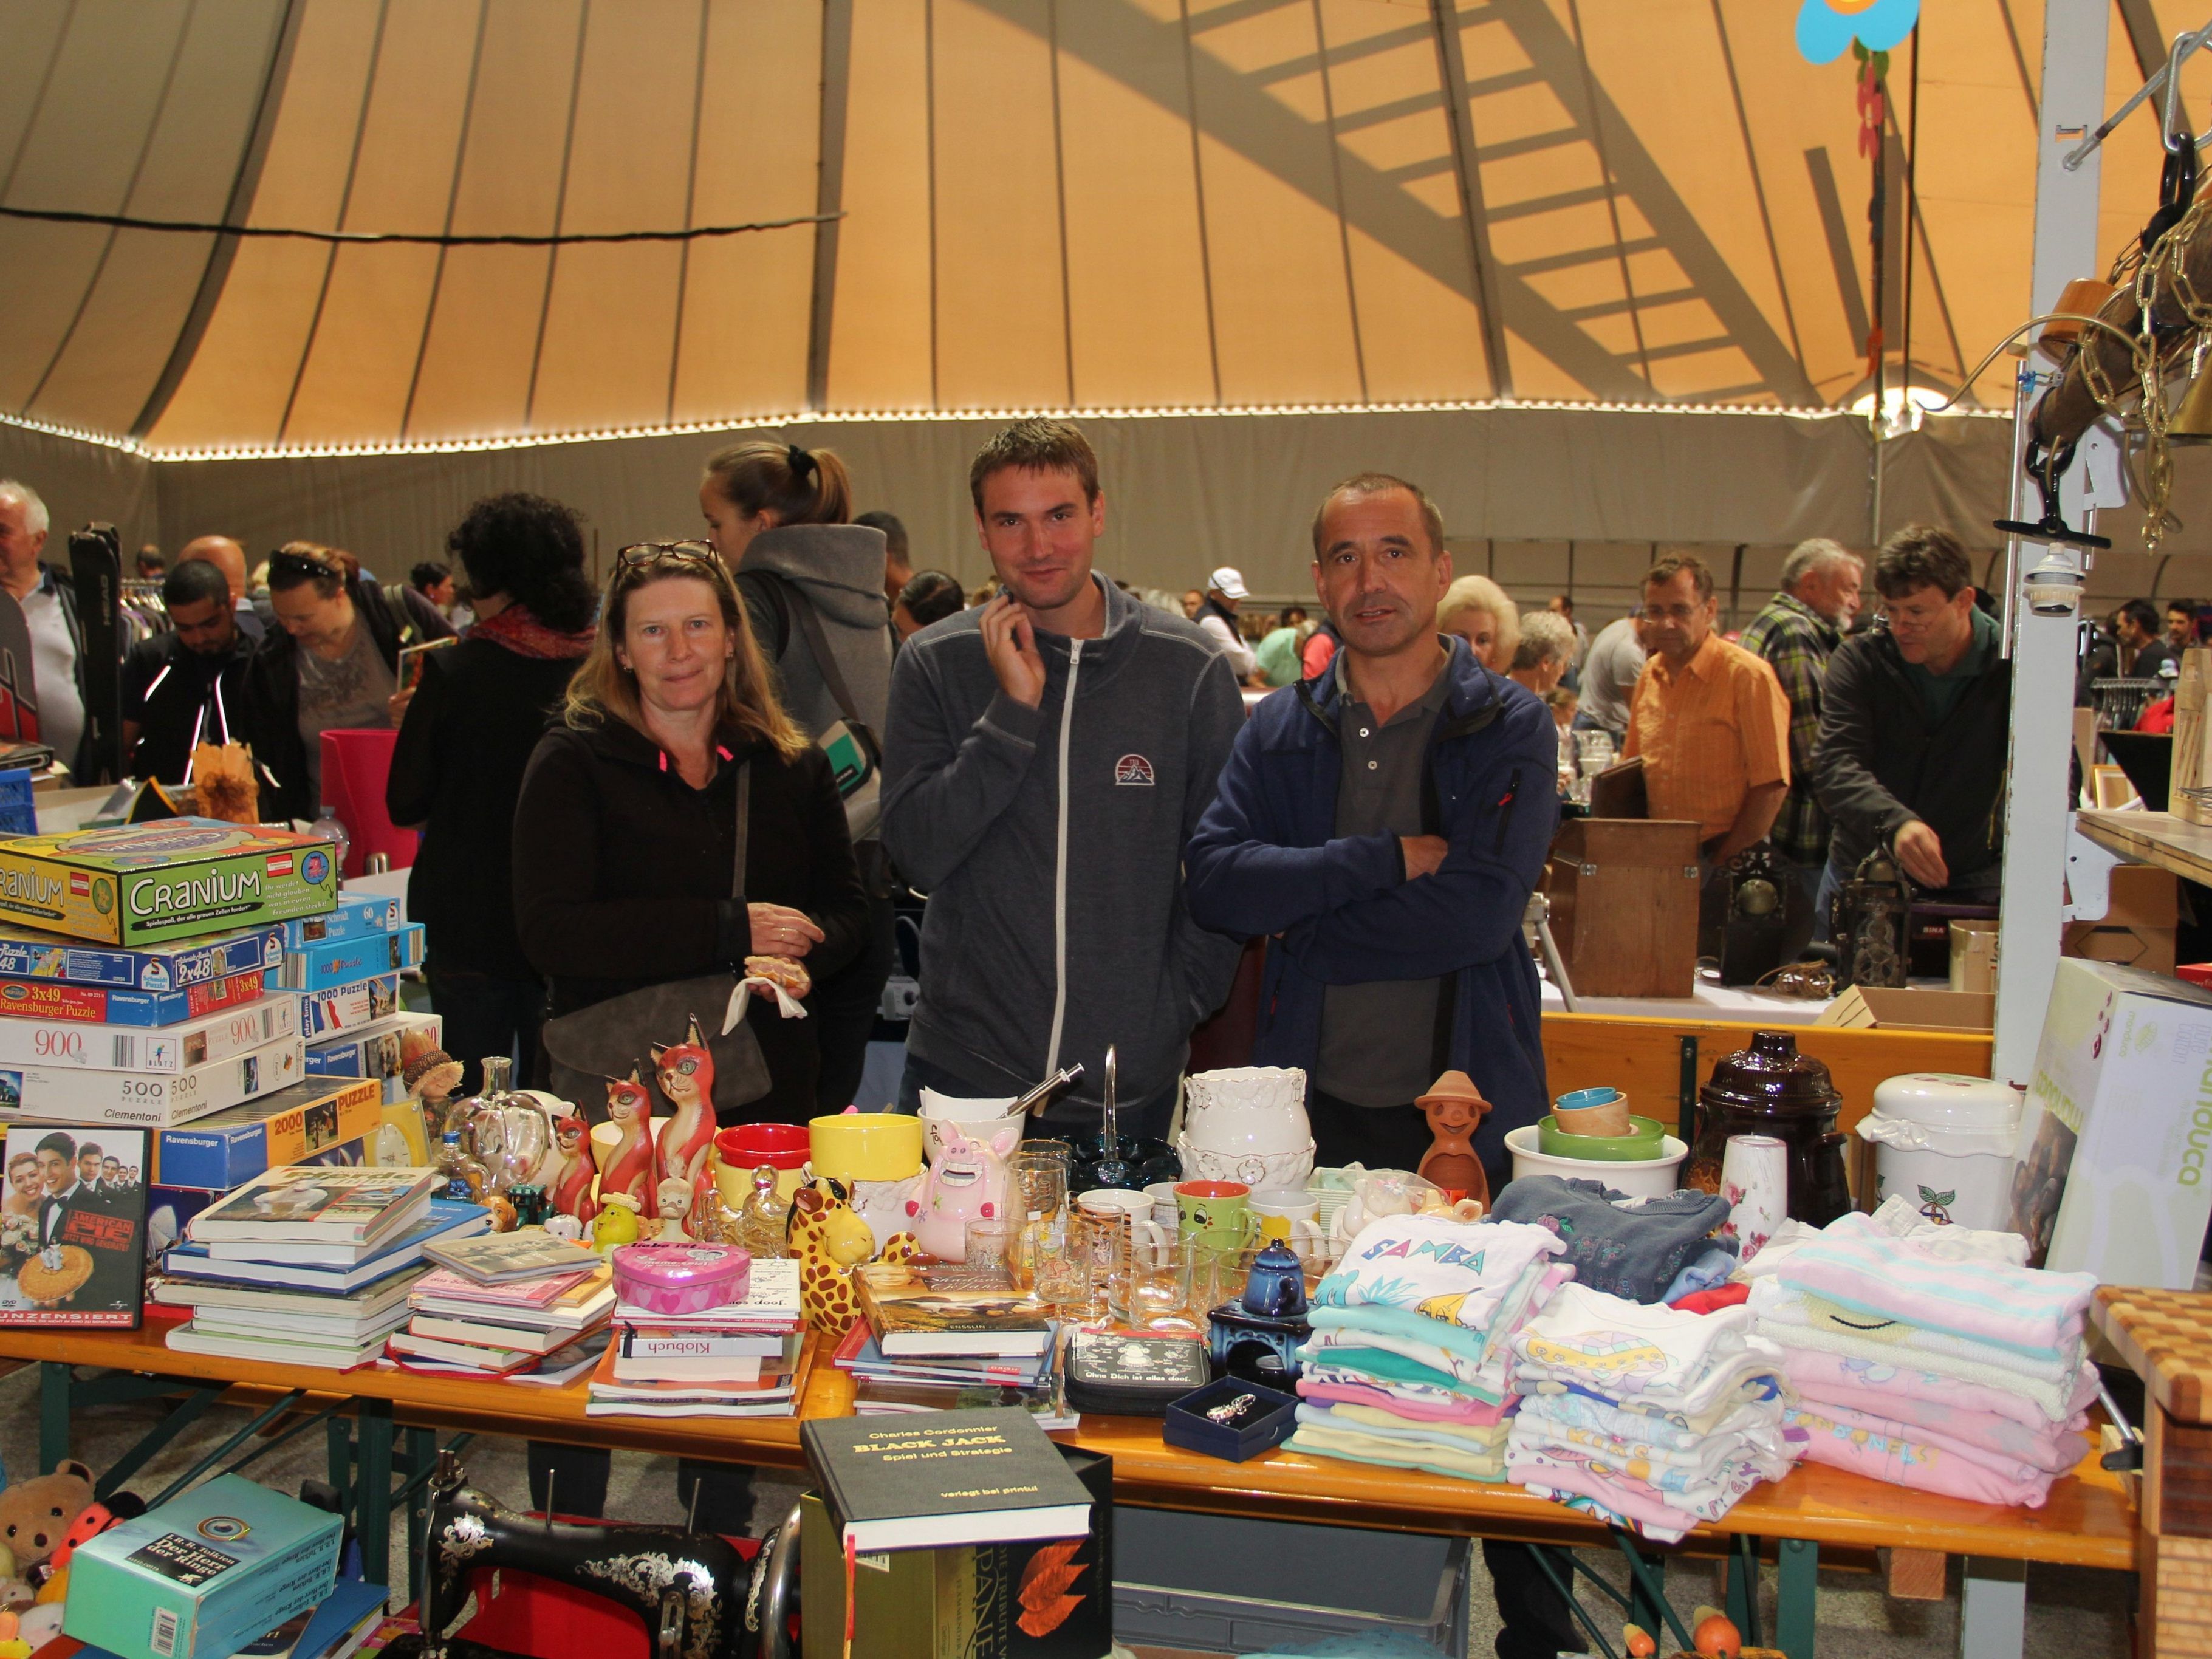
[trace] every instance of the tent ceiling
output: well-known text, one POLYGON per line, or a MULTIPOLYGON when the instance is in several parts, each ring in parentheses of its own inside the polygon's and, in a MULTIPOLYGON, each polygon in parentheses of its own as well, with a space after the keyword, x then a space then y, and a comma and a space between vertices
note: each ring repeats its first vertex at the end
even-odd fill
MULTIPOLYGON (((794 412, 1348 405, 1483 400, 1838 405, 1866 390, 1869 164, 1860 156, 1851 64, 1803 63, 1787 0, 0 0, 0 204, 264 226, 421 234, 579 234, 798 218, 835 207, 840 221, 684 243, 549 247, 345 246, 9 221, 0 243, 0 412, 71 429, 139 438, 158 453, 393 444, 648 428, 794 412)), ((1929 4, 1891 68, 1892 252, 1880 308, 1897 374, 1947 389, 2027 310, 2040 0, 1929 4)), ((2106 149, 2101 246, 2118 247, 2154 198, 2156 135, 2139 116, 2106 149)), ((2140 80, 2137 52, 2196 21, 2179 0, 2118 0, 2107 106, 2140 80)), ((2210 53, 2185 79, 2200 110, 2212 88, 2210 53)), ((2003 365, 1977 389, 2008 402, 2003 365)))

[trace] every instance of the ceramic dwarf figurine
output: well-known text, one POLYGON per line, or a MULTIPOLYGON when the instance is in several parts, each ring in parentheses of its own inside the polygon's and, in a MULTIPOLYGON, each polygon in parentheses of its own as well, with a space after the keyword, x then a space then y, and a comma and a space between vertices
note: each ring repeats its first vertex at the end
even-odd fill
POLYGON ((592 1195, 594 1167, 584 1149, 589 1129, 582 1118, 573 1115, 558 1117, 554 1123, 554 1142, 538 1167, 537 1182, 546 1195, 551 1212, 573 1217, 580 1224, 589 1224, 599 1210, 592 1195))
POLYGON ((1432 1145, 1421 1158, 1417 1173, 1439 1188, 1464 1194, 1488 1209, 1490 1194, 1485 1170, 1471 1144, 1490 1108, 1466 1072, 1453 1070, 1442 1074, 1416 1103, 1425 1115, 1432 1134, 1432 1145))
POLYGON ((607 1078, 607 1115, 619 1133, 611 1146, 594 1137, 592 1145, 599 1175, 598 1197, 602 1208, 617 1194, 629 1198, 636 1214, 644 1212, 653 1174, 653 1124, 651 1096, 635 1066, 627 1079, 607 1078))
POLYGON ((653 1045, 652 1054, 659 1089, 674 1108, 673 1114, 660 1126, 656 1143, 656 1168, 659 1180, 681 1180, 696 1188, 702 1182, 716 1127, 713 1095, 714 1065, 696 1016, 689 1019, 685 1041, 672 1046, 653 1045))
POLYGON ((664 1178, 659 1183, 656 1194, 657 1213, 659 1223, 657 1241, 660 1243, 682 1243, 690 1240, 689 1224, 695 1196, 691 1184, 679 1176, 664 1178))

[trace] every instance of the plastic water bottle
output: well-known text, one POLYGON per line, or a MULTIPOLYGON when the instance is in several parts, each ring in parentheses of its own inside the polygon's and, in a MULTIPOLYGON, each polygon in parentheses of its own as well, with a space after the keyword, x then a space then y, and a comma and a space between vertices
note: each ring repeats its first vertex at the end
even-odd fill
POLYGON ((350 837, 346 827, 333 808, 326 805, 320 807, 317 819, 309 826, 308 835, 314 837, 329 839, 333 844, 333 866, 342 879, 345 872, 349 854, 350 837))

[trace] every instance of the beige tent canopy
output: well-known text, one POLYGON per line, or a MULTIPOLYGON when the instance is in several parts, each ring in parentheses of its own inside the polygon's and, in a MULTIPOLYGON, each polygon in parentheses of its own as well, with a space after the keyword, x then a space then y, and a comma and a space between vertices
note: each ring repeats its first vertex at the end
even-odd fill
MULTIPOLYGON (((537 246, 320 241, 15 218, 1 222, 0 465, 92 476, 117 464, 25 451, 32 427, 120 441, 147 459, 423 447, 858 414, 1309 410, 1330 436, 1299 441, 1315 477, 1271 471, 1255 414, 1182 421, 1131 453, 1221 455, 1213 520, 1182 538, 1295 574, 1303 496, 1347 465, 1393 465, 1387 431, 1428 457, 1511 425, 1534 464, 1435 478, 1474 536, 1781 542, 1814 530, 1866 539, 1864 424, 1814 419, 1790 441, 1796 475, 1740 479, 1742 511, 1681 514, 1674 496, 1728 491, 1753 416, 1650 415, 1529 427, 1530 404, 1838 410, 1867 393, 1866 333, 1880 315, 1888 378, 1945 392, 2027 311, 2039 0, 1923 0, 1920 29, 1889 63, 1886 269, 1871 300, 1866 159, 1850 58, 1815 67, 1795 46, 1797 0, 0 0, 0 208, 362 235, 562 238, 781 223, 685 240, 537 246)), ((433 525, 377 517, 372 472, 212 474, 160 465, 144 512, 173 538, 247 495, 295 528, 423 547, 433 525)), ((1899 516, 2002 492, 2002 431, 1996 422, 1896 462, 1899 516)), ((884 433, 871 495, 957 533, 960 497, 944 430, 906 442, 884 433)), ((2102 246, 2118 249, 2155 201, 2158 139, 2141 114, 2105 149, 2102 246)), ((2116 0, 2107 107, 2133 89, 2171 32, 2203 21, 2176 0, 2116 0)), ((684 526, 681 497, 646 523, 604 498, 627 445, 574 450, 570 486, 612 536, 684 526)), ((2000 359, 1966 399, 2009 410, 2009 363, 2000 359)), ((1163 459, 1135 487, 1182 489, 1190 481, 1163 459)), ((2212 67, 2200 57, 2184 80, 2202 112, 2212 67)))

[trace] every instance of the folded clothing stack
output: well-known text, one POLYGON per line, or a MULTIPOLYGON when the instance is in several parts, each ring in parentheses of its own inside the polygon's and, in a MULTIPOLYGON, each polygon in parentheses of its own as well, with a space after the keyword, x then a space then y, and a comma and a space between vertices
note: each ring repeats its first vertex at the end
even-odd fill
POLYGON ((1575 1283, 1642 1304, 1661 1303, 1718 1285, 1734 1270, 1735 1246, 1711 1236, 1728 1218, 1732 1206, 1723 1196, 1686 1189, 1656 1196, 1632 1198, 1595 1181, 1544 1176, 1516 1179, 1498 1194, 1493 1211, 1496 1219, 1540 1224, 1560 1237, 1565 1261, 1575 1268, 1575 1283))
POLYGON ((1511 1425, 1507 1449, 1508 1478, 1539 1494, 1662 1541, 1677 1542, 1700 1521, 1717 1520, 1760 1480, 1780 1480, 1796 1455, 1795 1435, 1785 1428, 1779 1352, 1752 1334, 1752 1315, 1742 1306, 1698 1313, 1639 1304, 1575 1284, 1565 1286, 1512 1340, 1515 1384, 1525 1396, 1511 1425))
POLYGON ((2084 1316, 2096 1283, 2094 1274, 2051 1273, 2014 1265, 2007 1239, 1948 1227, 1932 1236, 1896 1231, 1877 1216, 1848 1215, 1813 1237, 1794 1238, 1773 1269, 1757 1277, 1748 1304, 1759 1334, 1783 1348, 1785 1375, 1800 1398, 1788 1420, 1807 1432, 1806 1457, 1909 1487, 1992 1504, 2041 1507, 2052 1480, 2074 1468, 2087 1449, 2081 1435, 2095 1381, 2084 1352, 2084 1316))
POLYGON ((1309 1315, 1313 1335, 1301 1351, 1300 1403, 1291 1449, 1498 1483, 1505 1478, 1504 1448, 1514 1399, 1510 1382, 1510 1338, 1572 1275, 1558 1260, 1563 1243, 1550 1229, 1510 1222, 1462 1223, 1437 1216, 1397 1216, 1372 1222, 1350 1244, 1337 1269, 1317 1287, 1309 1315))

